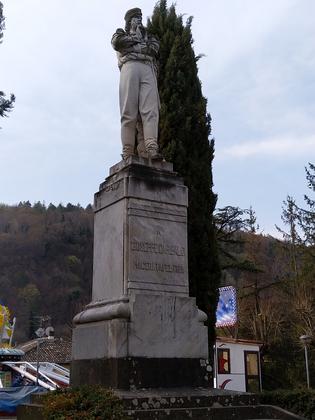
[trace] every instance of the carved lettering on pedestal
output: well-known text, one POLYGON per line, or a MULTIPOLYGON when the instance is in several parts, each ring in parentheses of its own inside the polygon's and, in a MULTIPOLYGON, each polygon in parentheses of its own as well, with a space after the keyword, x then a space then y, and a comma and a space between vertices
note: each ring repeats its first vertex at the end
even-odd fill
POLYGON ((122 182, 122 180, 120 180, 116 182, 111 184, 104 187, 103 191, 105 192, 109 192, 118 190, 118 189, 120 186, 122 182))
POLYGON ((136 252, 143 252, 155 254, 173 255, 180 256, 185 256, 185 248, 180 246, 171 244, 163 243, 149 242, 145 242, 137 241, 133 240, 132 242, 131 240, 131 251, 136 252))
POLYGON ((185 257, 185 248, 175 244, 165 243, 160 235, 156 235, 156 242, 131 240, 130 245, 131 252, 136 255, 133 264, 135 270, 168 273, 174 273, 181 274, 185 272, 184 265, 181 264, 182 260, 182 257, 185 257), (165 256, 173 256, 173 259, 180 256, 180 260, 174 261, 176 263, 174 264, 167 261, 154 261, 154 258, 158 256, 162 257, 165 256), (150 261, 151 257, 153 260, 150 261))
POLYGON ((135 269, 139 270, 150 271, 161 272, 180 273, 184 273, 184 268, 182 265, 168 264, 140 261, 135 261, 134 264, 135 269))

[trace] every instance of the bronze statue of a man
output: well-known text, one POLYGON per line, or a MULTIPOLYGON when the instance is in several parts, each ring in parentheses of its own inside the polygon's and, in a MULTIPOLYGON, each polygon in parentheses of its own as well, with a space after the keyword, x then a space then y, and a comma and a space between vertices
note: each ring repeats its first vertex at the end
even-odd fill
POLYGON ((156 73, 159 43, 153 36, 149 34, 142 24, 142 13, 140 8, 134 8, 127 11, 125 15, 125 30, 118 28, 112 38, 112 45, 117 53, 120 72, 119 98, 121 118, 121 127, 122 155, 124 159, 132 155, 137 154, 140 156, 154 159, 160 157, 158 150, 158 144, 159 98, 156 73))

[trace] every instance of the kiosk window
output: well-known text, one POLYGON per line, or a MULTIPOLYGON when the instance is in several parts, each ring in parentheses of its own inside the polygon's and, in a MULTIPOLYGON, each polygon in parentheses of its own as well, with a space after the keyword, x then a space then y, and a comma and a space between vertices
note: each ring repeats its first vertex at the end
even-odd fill
POLYGON ((229 374, 231 369, 230 368, 230 350, 228 349, 217 349, 218 369, 218 373, 221 374, 229 374))
POLYGON ((246 351, 244 352, 245 360, 245 371, 246 391, 249 392, 259 392, 261 389, 260 379, 259 360, 259 354, 258 352, 250 351, 246 351))

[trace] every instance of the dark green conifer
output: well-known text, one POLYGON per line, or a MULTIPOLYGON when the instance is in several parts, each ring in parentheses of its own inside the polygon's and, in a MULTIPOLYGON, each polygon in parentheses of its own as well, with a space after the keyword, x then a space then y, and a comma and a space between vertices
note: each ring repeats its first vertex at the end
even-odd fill
POLYGON ((173 162, 174 168, 184 179, 189 191, 188 227, 189 279, 190 295, 196 297, 198 307, 207 313, 209 329, 209 348, 211 348, 214 340, 215 315, 220 274, 214 230, 213 213, 216 202, 216 196, 212 191, 212 164, 214 149, 214 140, 209 141, 211 130, 211 118, 206 109, 207 101, 202 94, 200 81, 198 75, 197 61, 200 57, 195 55, 191 30, 192 16, 184 24, 182 16, 176 14, 175 6, 167 7, 167 0, 161 0, 155 7, 152 18, 148 23, 148 30, 160 40, 160 55, 158 81, 161 104, 159 134, 159 142, 162 153, 167 160, 173 162))

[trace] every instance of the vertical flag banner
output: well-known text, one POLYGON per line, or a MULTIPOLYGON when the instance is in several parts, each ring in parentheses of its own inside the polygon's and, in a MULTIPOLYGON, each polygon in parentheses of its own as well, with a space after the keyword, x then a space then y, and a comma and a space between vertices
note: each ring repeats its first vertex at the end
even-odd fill
POLYGON ((232 286, 227 286, 219 288, 219 300, 216 313, 216 327, 220 327, 233 326, 237 323, 237 298, 236 289, 232 286))
POLYGON ((12 326, 10 322, 10 312, 8 308, 4 305, 0 303, 0 344, 4 346, 3 340, 9 340, 12 335, 12 326))

